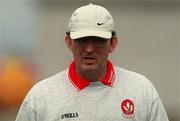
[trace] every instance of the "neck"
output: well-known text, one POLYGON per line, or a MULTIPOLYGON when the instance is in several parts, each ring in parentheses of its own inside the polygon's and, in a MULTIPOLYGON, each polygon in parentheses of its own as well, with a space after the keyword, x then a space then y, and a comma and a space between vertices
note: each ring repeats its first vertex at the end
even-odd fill
POLYGON ((107 70, 107 66, 104 67, 106 68, 102 68, 98 70, 94 71, 81 71, 83 72, 76 70, 76 71, 79 76, 84 79, 90 82, 100 81, 101 80, 105 77, 107 70))

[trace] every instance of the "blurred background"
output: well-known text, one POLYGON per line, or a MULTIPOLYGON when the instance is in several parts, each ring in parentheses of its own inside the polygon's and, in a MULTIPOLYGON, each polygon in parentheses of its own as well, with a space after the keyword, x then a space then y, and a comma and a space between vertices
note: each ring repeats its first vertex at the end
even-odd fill
POLYGON ((16 114, 23 99, 31 87, 40 80, 57 73, 67 68, 73 57, 65 45, 64 39, 69 19, 72 13, 77 7, 91 3, 102 5, 110 11, 115 21, 114 31, 116 30, 119 40, 119 46, 110 57, 114 64, 121 67, 143 74, 154 84, 161 98, 169 117, 170 121, 180 121, 180 41, 180 0, 0 0, 0 121, 11 121, 15 120, 16 114))

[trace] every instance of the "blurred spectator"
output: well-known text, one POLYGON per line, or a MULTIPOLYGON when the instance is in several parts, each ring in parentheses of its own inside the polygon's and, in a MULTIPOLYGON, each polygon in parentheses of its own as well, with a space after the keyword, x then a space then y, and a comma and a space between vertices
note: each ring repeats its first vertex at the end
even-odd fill
POLYGON ((36 79, 36 70, 35 65, 19 57, 16 57, 12 56, 14 57, 9 57, 3 60, 0 64, 0 109, 13 108, 18 107, 21 103, 26 94, 32 86, 36 79))

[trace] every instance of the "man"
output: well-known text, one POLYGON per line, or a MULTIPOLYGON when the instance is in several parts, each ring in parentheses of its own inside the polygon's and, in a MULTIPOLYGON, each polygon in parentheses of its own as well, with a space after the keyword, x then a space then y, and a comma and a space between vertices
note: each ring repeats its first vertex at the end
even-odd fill
POLYGON ((113 19, 110 13, 103 7, 91 4, 79 8, 73 13, 69 22, 69 30, 66 36, 65 41, 68 47, 73 54, 74 60, 70 65, 68 69, 59 73, 40 82, 33 87, 27 95, 22 104, 16 119, 16 121, 88 121, 168 121, 168 118, 161 102, 160 98, 152 84, 143 76, 139 74, 114 66, 108 58, 108 54, 112 53, 118 43, 118 40, 114 31, 113 30, 113 19))

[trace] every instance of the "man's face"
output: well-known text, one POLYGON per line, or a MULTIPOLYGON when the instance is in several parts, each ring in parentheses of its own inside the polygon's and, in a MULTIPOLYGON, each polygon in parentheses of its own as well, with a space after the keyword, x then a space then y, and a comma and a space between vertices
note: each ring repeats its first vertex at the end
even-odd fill
POLYGON ((111 52, 111 43, 110 39, 106 39, 98 37, 82 37, 84 38, 74 39, 76 40, 71 40, 71 50, 73 54, 76 65, 76 69, 81 72, 91 72, 98 71, 105 68, 106 66, 107 61, 109 53, 111 52))
POLYGON ((73 41, 73 46, 72 50, 73 54, 77 67, 78 70, 83 71, 95 71, 105 66, 106 66, 106 64, 109 52, 110 46, 110 40, 97 37, 82 37, 84 38, 77 39, 73 41))

